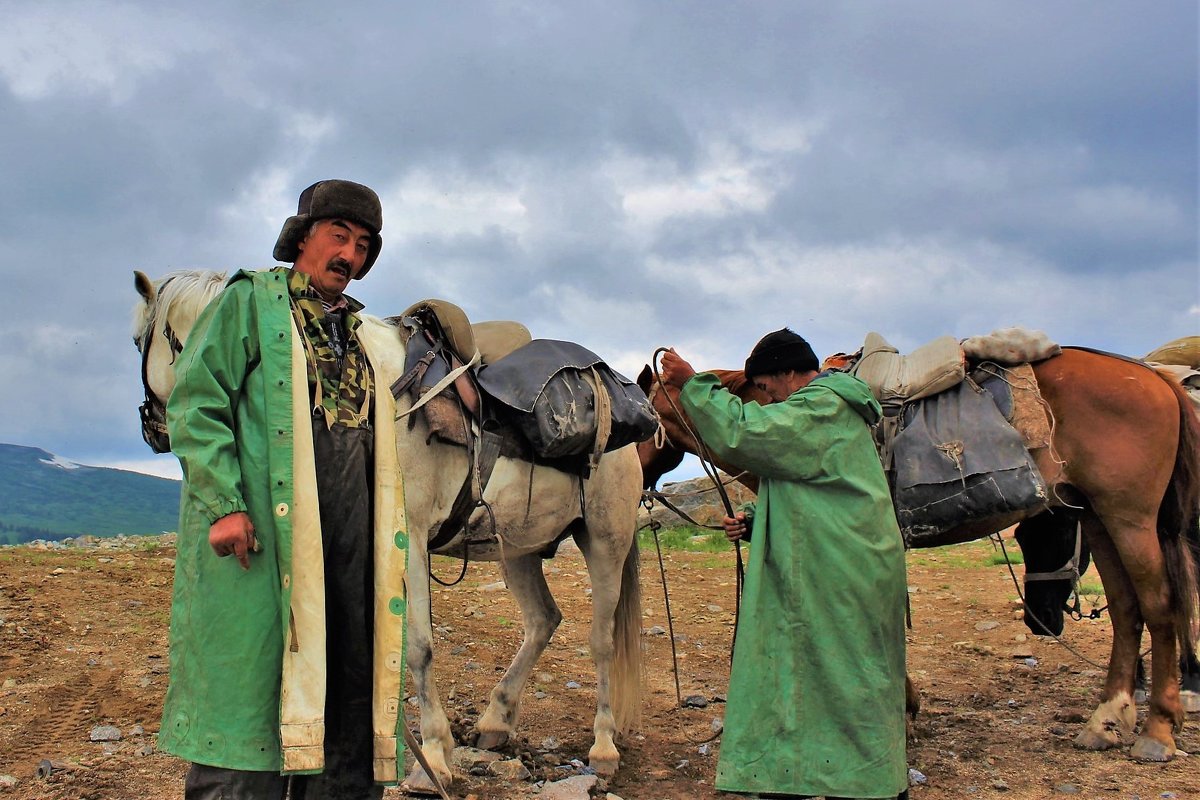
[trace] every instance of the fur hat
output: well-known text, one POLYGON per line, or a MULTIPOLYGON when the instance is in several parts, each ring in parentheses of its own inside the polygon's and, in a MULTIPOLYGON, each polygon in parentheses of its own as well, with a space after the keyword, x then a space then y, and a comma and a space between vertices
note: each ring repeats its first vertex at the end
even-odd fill
POLYGON ((755 346, 745 363, 744 370, 747 379, 763 375, 771 375, 793 370, 799 372, 816 371, 819 366, 819 361, 807 341, 787 328, 765 335, 755 346))
POLYGON ((307 234, 310 225, 317 220, 337 218, 349 220, 367 228, 372 235, 367 258, 361 271, 356 277, 361 279, 374 263, 381 249, 382 241, 380 234, 383 225, 381 203, 376 193, 364 185, 344 180, 324 180, 311 185, 302 192, 299 198, 297 214, 286 219, 274 248, 273 256, 279 262, 294 263, 300 254, 299 245, 307 234))

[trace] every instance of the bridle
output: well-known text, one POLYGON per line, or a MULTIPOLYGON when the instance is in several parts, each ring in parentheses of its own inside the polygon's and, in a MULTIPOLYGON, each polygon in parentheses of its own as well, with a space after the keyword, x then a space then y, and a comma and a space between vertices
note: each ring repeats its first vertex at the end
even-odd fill
MULTIPOLYGON (((143 439, 155 453, 165 453, 170 452, 169 434, 167 429, 165 404, 150 388, 148 380, 148 362, 151 342, 156 324, 160 302, 156 301, 155 308, 148 321, 144 332, 137 342, 141 355, 141 376, 144 392, 144 401, 139 408, 143 439)), ((163 325, 162 333, 172 351, 171 364, 173 365, 183 346, 167 319, 163 325)), ((157 300, 161 300, 163 290, 174 278, 170 277, 158 289, 157 300)))

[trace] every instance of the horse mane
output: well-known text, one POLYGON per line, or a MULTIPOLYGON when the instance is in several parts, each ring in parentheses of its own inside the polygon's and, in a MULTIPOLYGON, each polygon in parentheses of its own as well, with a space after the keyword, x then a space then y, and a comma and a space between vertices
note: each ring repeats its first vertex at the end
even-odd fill
POLYGON ((227 279, 227 273, 223 271, 205 270, 177 270, 166 274, 154 282, 157 295, 153 303, 139 303, 134 307, 132 331, 134 341, 140 343, 155 318, 161 315, 166 319, 178 305, 196 309, 197 313, 221 291, 227 279))

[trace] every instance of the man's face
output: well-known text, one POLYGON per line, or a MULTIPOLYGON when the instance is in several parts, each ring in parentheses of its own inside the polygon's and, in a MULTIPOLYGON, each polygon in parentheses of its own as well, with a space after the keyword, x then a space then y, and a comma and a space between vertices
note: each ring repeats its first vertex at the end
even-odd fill
POLYGON ((316 222, 304 240, 299 243, 300 254, 294 265, 297 270, 310 275, 310 286, 325 300, 334 301, 344 292, 349 282, 361 272, 368 256, 371 242, 371 232, 366 228, 349 220, 332 219, 316 222))
POLYGON ((753 378, 753 384, 770 398, 770 403, 777 403, 785 400, 798 389, 795 372, 786 372, 769 375, 758 375, 753 378))

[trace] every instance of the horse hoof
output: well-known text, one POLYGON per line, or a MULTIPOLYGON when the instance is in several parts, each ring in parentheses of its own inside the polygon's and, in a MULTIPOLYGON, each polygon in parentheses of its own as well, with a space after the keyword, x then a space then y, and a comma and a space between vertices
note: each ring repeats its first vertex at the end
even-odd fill
POLYGON ((503 747, 508 742, 508 735, 503 732, 479 732, 478 738, 475 747, 481 750, 493 751, 503 747))
POLYGON ((1131 749, 1131 757, 1136 761, 1165 762, 1171 760, 1175 754, 1176 750, 1173 744, 1168 745, 1151 738, 1143 736, 1138 738, 1131 749))
POLYGON ((599 775, 606 778, 611 777, 616 774, 619 764, 619 757, 611 759, 593 757, 589 759, 589 766, 599 775))
POLYGON ((1195 713, 1200 712, 1200 693, 1185 690, 1180 692, 1180 700, 1185 712, 1190 713, 1195 713))
POLYGON ((417 766, 411 774, 401 783, 401 789, 409 795, 428 796, 440 797, 440 792, 423 768, 417 766))
POLYGON ((1098 734, 1094 731, 1090 729, 1086 729, 1078 735, 1074 741, 1075 747, 1088 750, 1099 751, 1113 748, 1119 745, 1119 739, 1110 731, 1106 731, 1102 734, 1098 734))

